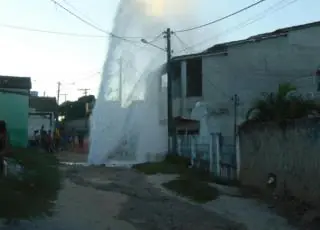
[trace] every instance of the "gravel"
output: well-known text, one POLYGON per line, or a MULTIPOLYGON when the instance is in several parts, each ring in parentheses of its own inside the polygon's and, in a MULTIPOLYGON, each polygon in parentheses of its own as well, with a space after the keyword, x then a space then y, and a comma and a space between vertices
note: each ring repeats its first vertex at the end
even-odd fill
POLYGON ((145 176, 133 170, 128 169, 110 168, 102 167, 64 166, 66 173, 65 185, 59 196, 57 203, 55 216, 42 220, 36 220, 32 222, 22 222, 18 225, 6 226, 0 226, 0 230, 31 230, 35 229, 48 230, 85 230, 89 229, 96 230, 192 230, 238 230, 246 229, 241 225, 237 224, 213 212, 209 211, 198 205, 194 205, 167 194, 163 192, 149 183, 145 176))
POLYGON ((185 202, 175 197, 169 195, 163 192, 149 183, 145 176, 132 170, 112 168, 92 169, 89 168, 72 174, 68 176, 75 183, 79 185, 95 187, 97 189, 105 191, 111 191, 123 194, 128 196, 128 201, 123 204, 120 212, 117 218, 126 221, 130 223, 140 230, 192 230, 196 229, 201 230, 232 230, 245 229, 243 226, 226 219, 217 214, 206 210, 200 206, 185 202), (108 182, 103 185, 90 182, 87 178, 91 178, 97 176, 102 177, 108 182))

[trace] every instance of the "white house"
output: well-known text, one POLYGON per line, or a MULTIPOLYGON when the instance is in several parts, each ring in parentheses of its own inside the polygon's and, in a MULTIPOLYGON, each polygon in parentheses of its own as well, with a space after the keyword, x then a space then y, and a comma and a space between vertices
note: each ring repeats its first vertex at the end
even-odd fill
MULTIPOLYGON (((235 115, 233 96, 237 94, 239 98, 239 104, 237 108, 237 124, 243 122, 247 112, 254 100, 260 97, 261 93, 275 91, 280 83, 291 82, 297 87, 299 91, 311 95, 315 94, 320 90, 317 79, 315 79, 315 73, 320 66, 320 21, 308 24, 280 29, 273 32, 252 36, 247 39, 215 45, 203 52, 190 55, 174 57, 172 61, 173 81, 173 112, 175 117, 180 116, 190 118, 192 110, 197 102, 205 102, 208 106, 209 132, 220 132, 225 136, 233 136, 235 115)), ((162 108, 160 110, 165 111, 166 103, 161 103, 162 108)))

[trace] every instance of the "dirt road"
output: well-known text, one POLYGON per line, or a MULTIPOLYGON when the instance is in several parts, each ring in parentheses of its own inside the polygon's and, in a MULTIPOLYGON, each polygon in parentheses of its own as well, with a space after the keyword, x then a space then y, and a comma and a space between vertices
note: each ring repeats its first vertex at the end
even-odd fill
POLYGON ((68 178, 75 184, 88 187, 92 187, 98 190, 106 192, 113 192, 125 196, 127 200, 121 206, 119 213, 115 219, 125 221, 138 230, 168 230, 172 229, 183 230, 192 230, 197 229, 202 230, 206 230, 210 229, 219 230, 241 229, 238 224, 232 222, 212 212, 208 211, 197 205, 193 205, 176 198, 168 195, 150 184, 145 176, 130 169, 102 168, 93 168, 79 169, 68 174, 68 178))
POLYGON ((96 230, 169 230, 173 229, 180 230, 206 230, 210 229, 217 230, 233 230, 244 229, 238 227, 238 225, 212 212, 206 210, 199 206, 190 204, 173 197, 167 195, 148 183, 145 176, 128 169, 106 168, 99 168, 79 167, 70 171, 66 175, 65 184, 64 188, 61 192, 56 207, 56 213, 52 218, 48 218, 44 220, 37 220, 31 223, 27 222, 22 222, 17 226, 0 226, 4 230, 31 230, 35 229, 48 230, 85 230, 89 229, 96 230))
MULTIPOLYGON (((272 230, 294 230, 284 219, 271 212, 267 208, 253 200, 230 196, 222 195, 216 200, 202 206, 191 202, 183 198, 178 197, 162 188, 161 183, 171 179, 175 176, 156 175, 148 177, 130 169, 99 167, 69 166, 65 165, 60 167, 65 172, 64 187, 60 193, 56 206, 56 212, 53 217, 42 220, 36 220, 32 222, 21 222, 18 226, 0 226, 0 230, 31 230, 35 229, 48 230, 167 230, 173 229, 178 230, 252 230, 261 229, 272 230)), ((68 152, 57 154, 62 162, 86 162, 87 155, 68 152)))

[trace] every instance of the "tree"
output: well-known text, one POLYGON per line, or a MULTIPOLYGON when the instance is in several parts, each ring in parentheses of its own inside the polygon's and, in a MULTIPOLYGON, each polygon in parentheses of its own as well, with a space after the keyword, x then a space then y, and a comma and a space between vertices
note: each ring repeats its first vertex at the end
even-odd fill
POLYGON ((83 96, 79 98, 78 97, 78 102, 90 103, 95 101, 95 99, 94 95, 89 95, 87 96, 83 96))
POLYGON ((68 109, 70 109, 70 106, 71 108, 73 102, 67 101, 66 101, 60 105, 58 109, 59 116, 63 116, 65 117, 67 113, 68 109))
POLYGON ((63 103, 59 106, 59 116, 64 116, 65 118, 65 120, 72 120, 79 119, 87 117, 86 104, 89 103, 94 103, 95 101, 95 97, 92 95, 87 95, 89 96, 84 96, 77 99, 79 100, 73 102, 67 101, 63 103))
POLYGON ((281 122, 290 119, 297 119, 305 117, 314 116, 318 116, 320 113, 320 108, 318 104, 313 100, 306 99, 301 95, 296 95, 296 87, 288 83, 280 84, 276 93, 267 93, 263 94, 263 98, 256 101, 248 112, 246 117, 247 121, 251 121, 264 122, 272 121, 281 122))

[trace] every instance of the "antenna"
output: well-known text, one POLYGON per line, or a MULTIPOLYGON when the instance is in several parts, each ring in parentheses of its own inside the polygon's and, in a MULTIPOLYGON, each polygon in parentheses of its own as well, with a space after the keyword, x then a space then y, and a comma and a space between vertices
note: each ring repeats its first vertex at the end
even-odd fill
POLYGON ((88 88, 81 88, 83 89, 78 89, 79 91, 83 91, 84 96, 87 96, 88 95, 88 91, 91 89, 88 88))

